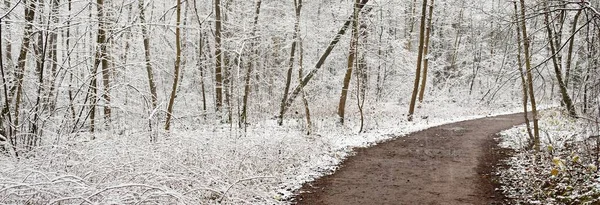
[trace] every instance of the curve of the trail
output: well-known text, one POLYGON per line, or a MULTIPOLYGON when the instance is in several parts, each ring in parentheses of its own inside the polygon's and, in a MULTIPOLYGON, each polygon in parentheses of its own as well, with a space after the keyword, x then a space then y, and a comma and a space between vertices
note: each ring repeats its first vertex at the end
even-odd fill
POLYGON ((358 149, 356 154, 345 161, 335 173, 304 185, 295 201, 299 204, 324 204, 339 205, 358 204, 362 205, 373 204, 489 204, 498 203, 498 194, 494 192, 494 183, 490 175, 498 161, 496 143, 493 137, 498 133, 513 126, 524 123, 523 114, 511 114, 459 122, 438 126, 397 138, 371 147, 358 149))

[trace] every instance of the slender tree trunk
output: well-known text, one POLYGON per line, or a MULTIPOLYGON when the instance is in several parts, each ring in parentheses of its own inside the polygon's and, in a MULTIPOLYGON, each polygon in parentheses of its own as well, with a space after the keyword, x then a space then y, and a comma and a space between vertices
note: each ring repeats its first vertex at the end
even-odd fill
POLYGON ((530 48, 530 40, 527 34, 526 18, 525 11, 525 4, 524 0, 520 0, 521 10, 521 22, 522 34, 524 41, 524 48, 526 70, 528 85, 529 97, 531 101, 533 119, 534 131, 533 146, 535 151, 539 153, 540 147, 539 129, 538 122, 538 114, 533 87, 533 81, 531 61, 531 56, 529 52, 530 48))
POLYGON ((527 132, 530 141, 531 143, 534 139, 533 135, 531 131, 531 128, 528 116, 528 94, 527 83, 525 79, 525 75, 523 70, 523 66, 521 54, 522 50, 521 37, 521 33, 519 23, 519 17, 518 15, 519 11, 517 6, 517 2, 515 0, 514 4, 516 28, 517 40, 518 49, 517 54, 517 60, 520 77, 521 81, 522 89, 522 99, 524 114, 525 121, 527 132))
MULTIPOLYGON (((26 5, 24 10, 26 23, 23 36, 22 41, 21 49, 17 61, 16 86, 16 94, 14 110, 14 126, 18 131, 19 127, 19 120, 20 106, 23 93, 23 84, 28 50, 30 43, 30 39, 33 34, 33 23, 35 16, 35 12, 37 4, 37 0, 23 0, 23 4, 26 5)), ((4 106, 9 106, 8 104, 4 106)))
POLYGON ((104 117, 107 122, 110 121, 111 114, 110 101, 111 103, 110 90, 110 72, 108 62, 109 57, 107 51, 107 47, 108 45, 106 27, 107 23, 105 17, 105 9, 104 0, 97 0, 97 12, 99 24, 98 29, 98 33, 97 37, 98 39, 98 43, 99 55, 101 66, 103 86, 103 92, 102 97, 104 101, 103 112, 104 110, 104 117))
MULTIPOLYGON (((7 63, 11 68, 12 62, 12 50, 11 33, 5 33, 4 38, 5 36, 6 42, 6 46, 5 57, 6 55, 5 63, 7 63)), ((5 29, 8 31, 10 31, 11 30, 10 15, 6 15, 3 20, 4 20, 5 29)), ((8 9, 12 8, 11 4, 11 0, 4 0, 5 9, 6 8, 8 9)))
POLYGON ((415 18, 416 12, 417 0, 413 0, 411 5, 410 6, 410 10, 409 25, 407 41, 406 45, 406 49, 409 51, 413 50, 412 49, 412 36, 414 32, 414 27, 416 20, 416 16, 415 18))
POLYGON ((416 70, 414 83, 412 95, 409 107, 408 120, 408 121, 412 121, 416 102, 417 98, 419 82, 420 78, 423 55, 425 35, 425 24, 427 4, 427 0, 423 0, 423 7, 422 5, 420 32, 419 45, 417 61, 417 66, 416 70))
MULTIPOLYGON (((298 38, 300 19, 300 13, 302 4, 302 0, 295 0, 294 2, 295 6, 296 20, 294 28, 294 33, 292 38, 293 40, 291 47, 290 53, 290 57, 288 63, 288 69, 286 75, 286 82, 280 107, 280 111, 283 111, 288 97, 288 94, 290 87, 292 76, 293 67, 295 58, 295 54, 296 48, 298 42, 298 38)), ((283 122, 283 113, 280 113, 279 118, 279 122, 281 126, 283 122)))
MULTIPOLYGON (((244 94, 243 99, 242 112, 240 118, 240 123, 241 121, 240 127, 243 126, 246 131, 247 120, 248 110, 247 112, 248 104, 248 98, 251 91, 250 82, 252 75, 253 67, 254 65, 252 61, 254 61, 256 57, 255 54, 257 49, 256 46, 256 34, 258 21, 260 12, 260 7, 263 0, 256 0, 255 14, 254 18, 252 36, 251 34, 252 39, 251 48, 251 57, 250 62, 247 63, 247 69, 245 79, 244 94)), ((297 4, 295 8, 298 6, 297 4)))
POLYGON ((349 51, 347 61, 347 68, 343 83, 343 87, 342 87, 340 99, 338 107, 338 113, 339 121, 342 125, 344 123, 344 119, 345 107, 347 96, 349 86, 351 79, 353 68, 355 64, 357 51, 358 37, 358 28, 359 10, 358 5, 359 7, 360 2, 359 0, 355 0, 354 9, 353 19, 352 24, 352 33, 350 41, 349 51))
POLYGON ((575 16, 573 20, 572 26, 571 29, 571 39, 569 40, 569 44, 567 54, 566 68, 565 79, 565 87, 568 89, 569 86, 572 63, 574 43, 575 39, 575 35, 577 31, 577 28, 578 20, 582 12, 579 10, 575 16))
MULTIPOLYGON (((0 69, 2 80, 3 87, 4 101, 5 105, 4 105, 0 115, 0 135, 4 135, 9 144, 8 149, 11 155, 12 156, 17 157, 15 148, 16 144, 13 133, 13 130, 11 126, 12 122, 12 117, 8 109, 9 109, 10 99, 9 101, 8 89, 6 81, 6 78, 4 70, 4 63, 2 55, 0 53, 0 69), (6 119, 9 122, 5 122, 6 119)), ((0 17, 0 36, 2 36, 2 20, 0 17)), ((0 39, 0 50, 2 47, 2 42, 0 39)))
POLYGON ((221 5, 220 0, 215 0, 215 57, 216 61, 215 66, 215 78, 216 84, 215 88, 216 106, 216 111, 219 112, 222 110, 223 100, 223 89, 222 66, 222 52, 221 47, 222 49, 221 35, 222 31, 221 12, 221 5))
POLYGON ((172 117, 173 113, 174 102, 177 94, 177 87, 179 80, 179 76, 181 61, 181 34, 180 30, 181 16, 181 1, 177 0, 176 13, 175 42, 176 40, 176 55, 174 69, 174 78, 170 96, 169 103, 167 109, 167 116, 165 124, 165 130, 169 131, 172 117))
POLYGON ((141 28, 143 38, 144 52, 145 63, 148 81, 149 88, 151 95, 151 104, 153 110, 157 108, 157 93, 152 64, 151 65, 151 60, 150 37, 148 33, 146 20, 145 13, 145 9, 144 0, 139 0, 138 5, 141 28))
POLYGON ((423 52, 424 57, 423 74, 418 99, 421 104, 423 101, 426 84, 427 80, 428 70, 428 65, 429 61, 428 52, 431 32, 432 22, 433 9, 434 5, 434 0, 431 0, 431 4, 429 6, 429 13, 426 32, 425 46, 423 52))
POLYGON ((548 4, 548 0, 544 0, 544 6, 546 11, 544 17, 546 25, 545 26, 547 31, 548 39, 549 44, 551 52, 550 54, 552 59, 556 78, 558 83, 559 89, 562 96, 562 101, 566 107, 568 111, 570 116, 574 118, 576 115, 575 109, 571 99, 567 92, 565 84, 562 78, 562 74, 561 70, 562 70, 559 59, 557 57, 558 53, 555 44, 557 40, 553 39, 556 37, 553 34, 551 27, 551 23, 549 17, 550 9, 548 4))
MULTIPOLYGON (((306 93, 304 89, 301 90, 301 95, 303 103, 305 109, 306 125, 307 135, 310 135, 312 131, 312 126, 310 112, 309 105, 308 101, 306 97, 306 93)), ((299 72, 298 78, 298 82, 301 83, 303 74, 303 50, 302 41, 301 39, 298 46, 299 48, 299 60, 298 58, 299 63, 299 67, 298 74, 299 72)))

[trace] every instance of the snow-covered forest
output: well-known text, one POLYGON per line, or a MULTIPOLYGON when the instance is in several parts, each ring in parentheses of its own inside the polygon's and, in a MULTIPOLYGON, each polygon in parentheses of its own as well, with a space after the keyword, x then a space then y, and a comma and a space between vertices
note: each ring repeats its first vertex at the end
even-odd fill
MULTIPOLYGON (((185 1, 125 0, 106 1, 40 0, 2 0, 0 7, 0 66, 2 72, 0 134, 0 204, 290 204, 298 188, 304 183, 331 172, 357 147, 369 146, 398 136, 444 123, 504 113, 530 112, 531 126, 515 128, 506 138, 519 155, 508 164, 537 166, 541 180, 552 179, 550 186, 526 183, 537 195, 514 193, 514 185, 507 185, 506 194, 523 203, 560 203, 547 198, 582 196, 591 198, 600 196, 598 176, 599 157, 598 144, 600 112, 600 2, 587 0, 476 1, 458 0, 189 0, 185 1), (574 166, 592 185, 588 195, 572 193, 574 166), (538 190, 534 186, 545 186, 567 191, 538 190), (553 133, 563 140, 553 142, 553 133), (562 126, 565 120, 575 125, 562 126)), ((508 172, 506 183, 519 171, 508 172)))

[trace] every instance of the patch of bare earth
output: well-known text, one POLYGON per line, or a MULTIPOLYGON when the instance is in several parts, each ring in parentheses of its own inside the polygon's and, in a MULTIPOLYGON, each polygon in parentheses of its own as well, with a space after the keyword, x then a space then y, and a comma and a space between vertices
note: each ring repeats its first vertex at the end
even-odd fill
POLYGON ((359 204, 363 205, 372 204, 505 204, 503 195, 495 191, 498 186, 494 171, 500 160, 506 157, 506 151, 497 147, 497 143, 494 139, 496 133, 525 122, 521 114, 512 114, 453 123, 432 128, 394 139, 372 147, 356 149, 356 155, 347 159, 335 173, 304 185, 295 200, 297 204, 359 204))

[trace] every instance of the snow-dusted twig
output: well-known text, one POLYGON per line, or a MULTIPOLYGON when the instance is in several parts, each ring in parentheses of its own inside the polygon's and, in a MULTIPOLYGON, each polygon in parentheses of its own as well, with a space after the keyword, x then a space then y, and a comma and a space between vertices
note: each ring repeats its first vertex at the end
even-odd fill
POLYGON ((257 179, 274 178, 276 177, 268 176, 258 176, 256 177, 251 177, 238 180, 230 185, 222 194, 220 199, 217 201, 220 203, 222 202, 226 195, 229 190, 235 185, 241 182, 253 180, 257 179))

